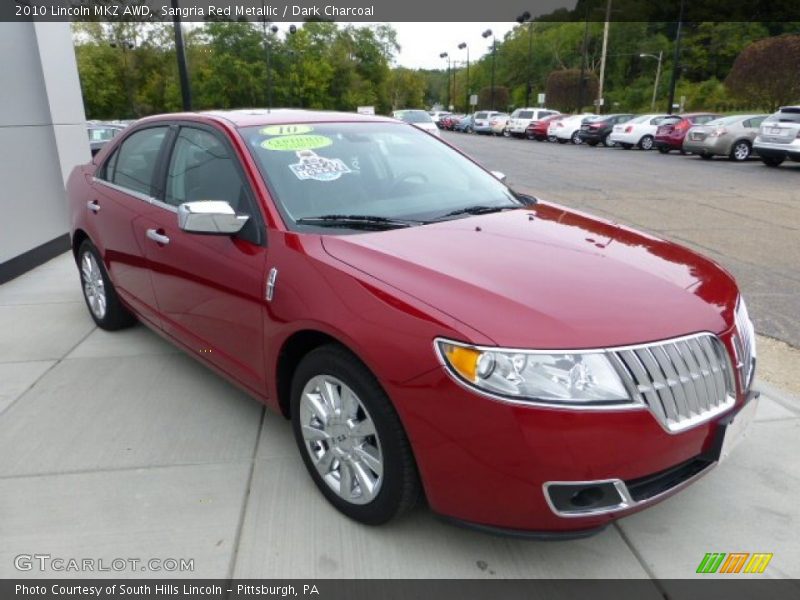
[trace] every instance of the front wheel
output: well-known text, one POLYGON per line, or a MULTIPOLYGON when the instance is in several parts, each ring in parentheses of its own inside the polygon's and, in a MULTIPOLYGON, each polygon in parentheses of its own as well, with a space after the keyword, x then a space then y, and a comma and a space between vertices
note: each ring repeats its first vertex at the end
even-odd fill
POLYGON ((571 139, 572 144, 576 145, 580 145, 583 141, 578 132, 576 130, 576 132, 572 134, 571 139))
POLYGON ((546 138, 548 142, 553 143, 554 143, 560 140, 554 135, 548 135, 546 138))
POLYGON ((293 378, 291 394, 291 417, 295 438, 308 471, 318 488, 330 503, 349 518, 370 525, 382 524, 408 511, 415 505, 420 494, 420 484, 410 444, 397 414, 388 397, 372 373, 354 356, 339 345, 327 345, 315 349, 302 359, 293 378))
POLYGON ((92 318, 99 327, 106 330, 117 330, 133 325, 137 319, 122 304, 109 277, 97 248, 87 239, 82 242, 78 250, 77 259, 84 298, 92 318))

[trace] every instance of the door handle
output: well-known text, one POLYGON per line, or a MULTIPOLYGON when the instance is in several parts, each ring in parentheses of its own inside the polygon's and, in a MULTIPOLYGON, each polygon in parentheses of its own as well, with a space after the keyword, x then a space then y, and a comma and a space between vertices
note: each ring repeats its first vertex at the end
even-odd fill
POLYGON ((161 245, 166 245, 170 243, 170 238, 167 236, 160 233, 154 229, 146 229, 146 236, 150 239, 161 245))
POLYGON ((87 209, 95 213, 95 214, 99 212, 101 208, 97 200, 94 200, 87 202, 87 209))

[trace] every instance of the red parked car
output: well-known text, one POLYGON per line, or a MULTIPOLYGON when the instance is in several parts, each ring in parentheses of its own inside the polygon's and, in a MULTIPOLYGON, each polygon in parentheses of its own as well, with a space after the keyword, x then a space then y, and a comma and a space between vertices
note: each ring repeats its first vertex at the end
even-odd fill
POLYGON ((720 117, 720 115, 709 113, 688 113, 680 115, 671 115, 664 118, 659 125, 655 137, 655 146, 663 155, 673 150, 677 150, 683 153, 683 141, 689 129, 695 125, 701 125, 716 119, 720 117))
POLYGON ((529 140, 545 141, 556 141, 554 136, 552 140, 548 139, 548 128, 551 122, 561 120, 571 115, 565 114, 558 114, 549 116, 537 121, 532 121, 526 129, 526 138, 529 140))
POLYGON ((410 509, 423 493, 435 513, 482 529, 541 535, 585 535, 668 496, 706 472, 728 453, 755 410, 753 329, 735 282, 725 270, 691 250, 579 212, 524 196, 447 144, 401 121, 351 114, 274 110, 174 114, 141 119, 112 140, 90 163, 76 168, 68 181, 72 244, 89 313, 99 327, 113 331, 139 320, 289 419, 308 473, 324 496, 344 514, 363 523, 380 524, 410 509))

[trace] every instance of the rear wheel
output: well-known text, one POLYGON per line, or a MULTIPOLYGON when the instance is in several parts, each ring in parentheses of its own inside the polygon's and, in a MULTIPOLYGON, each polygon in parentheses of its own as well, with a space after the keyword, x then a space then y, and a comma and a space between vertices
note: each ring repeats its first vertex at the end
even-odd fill
POLYGON ((746 161, 750 157, 751 151, 751 147, 749 143, 745 140, 741 140, 736 142, 731 149, 730 155, 729 156, 730 160, 737 161, 746 161))
POLYGON ((611 141, 610 138, 610 134, 607 134, 603 136, 602 141, 603 146, 608 147, 613 147, 616 145, 615 142, 611 141))
POLYGON ((762 160, 764 164, 770 167, 778 167, 786 160, 782 157, 763 157, 762 155, 762 160))
POLYGON ((644 135, 640 140, 638 144, 642 150, 648 150, 648 151, 652 149, 654 145, 654 140, 653 136, 649 135, 644 135))
POLYGON ((671 151, 670 150, 668 147, 664 146, 660 146, 658 149, 659 152, 663 154, 667 154, 671 151))
POLYGON ((582 144, 583 141, 579 134, 577 131, 572 134, 570 140, 574 145, 578 145, 582 144))
POLYGON ((326 345, 312 351, 301 360, 293 377, 291 397, 291 417, 295 438, 308 471, 318 488, 330 503, 348 517, 369 525, 382 524, 408 511, 415 505, 420 494, 420 484, 410 444, 392 404, 374 376, 356 357, 340 346, 326 345))
POLYGON ((117 330, 133 325, 136 321, 135 317, 122 304, 109 278, 100 255, 95 246, 88 239, 83 241, 79 248, 77 258, 84 298, 92 318, 99 327, 106 330, 117 330))
POLYGON ((548 135, 546 138, 548 142, 554 143, 555 142, 559 141, 557 137, 554 135, 548 135))

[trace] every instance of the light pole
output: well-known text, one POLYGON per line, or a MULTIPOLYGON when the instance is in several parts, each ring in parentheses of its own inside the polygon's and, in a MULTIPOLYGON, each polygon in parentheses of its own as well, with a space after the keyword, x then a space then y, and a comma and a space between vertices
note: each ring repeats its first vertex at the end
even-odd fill
POLYGON ((584 105, 584 95, 588 46, 589 20, 589 7, 587 3, 584 35, 582 48, 580 76, 578 88, 578 103, 577 112, 581 113, 584 105))
POLYGON ((171 0, 173 11, 173 22, 176 52, 181 90, 183 110, 190 111, 192 106, 191 95, 191 91, 188 74, 180 15, 178 8, 178 0, 171 0))
POLYGON ((484 38, 492 37, 492 59, 491 82, 491 110, 495 110, 495 74, 496 52, 496 40, 491 29, 487 29, 480 35, 484 38))
POLYGON ((465 113, 469 113, 470 107, 469 101, 470 97, 469 71, 470 65, 469 52, 469 48, 466 42, 463 42, 458 45, 458 48, 462 50, 466 49, 467 54, 466 71, 466 86, 465 113))
POLYGON ((606 62, 610 24, 610 17, 612 9, 612 0, 608 0, 607 4, 606 11, 603 35, 602 50, 599 81, 597 103, 597 110, 598 114, 602 114, 602 103, 604 103, 604 85, 606 62))
POLYGON ((530 106, 530 98, 532 83, 532 42, 533 24, 531 15, 529 11, 526 11, 519 15, 516 20, 521 25, 526 22, 528 23, 528 50, 527 79, 525 99, 525 106, 526 108, 530 106))
POLYGON ((267 81, 267 107, 269 110, 272 106, 272 85, 271 60, 269 33, 274 34, 278 33, 278 28, 276 25, 268 26, 268 22, 265 17, 262 21, 264 37, 264 42, 266 59, 267 81))
POLYGON ((680 4, 678 21, 677 26, 675 42, 675 47, 673 63, 673 67, 671 75, 667 114, 672 114, 675 92, 680 66, 681 47, 680 49, 682 23, 684 12, 684 0, 681 0, 680 4))
POLYGON ((450 100, 451 102, 450 91, 450 73, 451 67, 449 54, 446 52, 442 52, 439 56, 443 59, 447 59, 447 108, 449 111, 450 100))
MULTIPOLYGON (((296 72, 295 74, 296 60, 295 62, 296 53, 294 49, 289 49, 290 67, 291 71, 289 76, 290 84, 290 107, 295 104, 295 80, 296 72)), ((293 37, 297 30, 295 25, 291 24, 289 28, 289 33, 293 37)), ((302 107, 302 101, 298 104, 302 107)))
POLYGON ((110 47, 115 48, 119 47, 122 53, 123 71, 123 83, 125 90, 129 114, 130 117, 136 117, 134 106, 132 90, 129 79, 127 53, 130 50, 134 49, 135 43, 129 40, 122 40, 118 39, 109 43, 110 47))
POLYGON ((647 58, 647 57, 655 59, 658 61, 657 65, 657 69, 655 79, 651 104, 651 110, 655 110, 655 106, 660 78, 662 66, 663 50, 657 55, 644 53, 638 54, 642 58, 647 58))

